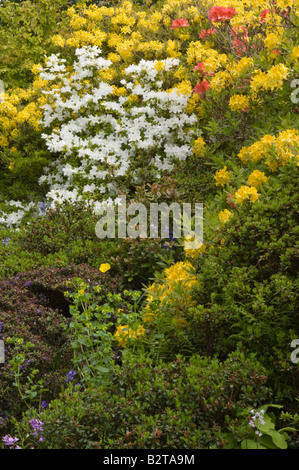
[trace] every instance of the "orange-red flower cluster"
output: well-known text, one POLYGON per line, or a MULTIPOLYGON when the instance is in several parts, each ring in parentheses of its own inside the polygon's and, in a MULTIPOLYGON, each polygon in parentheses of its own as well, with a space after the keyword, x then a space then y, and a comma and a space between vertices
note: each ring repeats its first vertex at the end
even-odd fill
POLYGON ((208 16, 209 20, 214 22, 218 22, 228 20, 230 20, 237 12, 234 8, 230 7, 225 7, 215 6, 210 9, 208 16))
POLYGON ((216 29, 215 28, 211 28, 207 30, 203 29, 202 28, 201 32, 199 36, 202 39, 206 37, 204 36, 208 36, 213 34, 216 33, 216 29))
POLYGON ((186 27, 190 26, 187 20, 183 18, 184 19, 176 19, 174 20, 170 29, 176 29, 180 27, 186 27))
POLYGON ((195 71, 199 71, 200 74, 204 76, 208 75, 209 76, 213 76, 214 74, 214 72, 209 72, 211 73, 205 72, 205 62, 200 62, 200 64, 199 62, 196 66, 195 65, 193 70, 195 71))
POLYGON ((203 81, 198 83, 197 84, 193 90, 195 94, 199 94, 200 97, 203 97, 207 90, 209 90, 210 86, 209 82, 206 80, 203 81))
POLYGON ((267 14, 271 14, 271 10, 270 9, 266 9, 262 11, 260 17, 261 24, 262 23, 266 22, 265 21, 266 16, 267 14))

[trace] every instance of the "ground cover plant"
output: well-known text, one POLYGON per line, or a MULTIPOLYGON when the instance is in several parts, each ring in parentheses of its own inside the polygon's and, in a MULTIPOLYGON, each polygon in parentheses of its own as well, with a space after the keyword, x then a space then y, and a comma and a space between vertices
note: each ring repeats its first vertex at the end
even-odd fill
MULTIPOLYGON (((298 234, 299 98, 298 0, 197 0, 77 2, 36 0, 14 2, 7 0, 0 2, 0 337, 5 356, 0 363, 0 449, 256 449, 298 448, 299 354, 298 234), (166 205, 203 204, 203 240, 197 240, 194 211, 190 233, 175 234, 175 215, 166 230, 162 216, 153 223, 149 215, 152 203, 166 205), (123 209, 128 206, 145 208, 146 229, 127 211, 124 221, 137 236, 122 236, 122 227, 118 223, 112 237, 100 238, 97 226, 106 210, 123 209)), ((105 230, 111 226, 107 216, 105 230)))

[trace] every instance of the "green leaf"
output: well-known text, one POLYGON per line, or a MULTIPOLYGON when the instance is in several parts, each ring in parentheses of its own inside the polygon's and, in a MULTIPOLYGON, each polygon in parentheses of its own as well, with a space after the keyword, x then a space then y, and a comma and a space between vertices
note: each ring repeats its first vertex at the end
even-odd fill
POLYGON ((273 442, 278 448, 282 449, 286 449, 287 447, 287 443, 284 436, 280 433, 277 431, 274 430, 268 433, 272 438, 273 442))
POLYGON ((109 372, 109 369, 102 366, 96 366, 95 369, 101 372, 105 373, 109 372))
POLYGON ((241 448, 244 449, 265 449, 267 448, 263 446, 257 442, 254 441, 250 439, 246 439, 241 442, 241 448))

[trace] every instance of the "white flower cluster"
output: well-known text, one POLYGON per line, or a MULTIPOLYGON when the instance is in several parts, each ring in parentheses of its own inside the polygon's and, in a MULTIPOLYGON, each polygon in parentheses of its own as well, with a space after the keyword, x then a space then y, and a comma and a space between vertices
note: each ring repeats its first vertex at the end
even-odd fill
MULTIPOLYGON (((42 135, 50 152, 61 153, 59 160, 54 160, 45 170, 44 175, 40 177, 39 184, 48 184, 49 190, 45 202, 52 207, 64 201, 76 201, 88 195, 90 203, 100 204, 96 200, 101 199, 101 203, 111 204, 111 197, 104 196, 112 185, 114 196, 120 181, 123 186, 127 181, 138 183, 144 173, 160 178, 164 170, 171 170, 177 160, 185 160, 192 152, 191 144, 192 132, 186 133, 186 127, 194 124, 197 118, 193 115, 189 116, 184 112, 190 96, 178 92, 175 88, 169 92, 162 89, 163 79, 157 80, 156 61, 141 60, 139 64, 126 67, 126 79, 121 80, 121 85, 127 90, 125 96, 115 96, 113 87, 98 78, 100 72, 109 69, 112 63, 101 56, 101 51, 97 46, 76 48, 76 57, 71 71, 65 67, 65 59, 60 58, 60 54, 50 55, 39 76, 55 86, 50 90, 42 90, 47 97, 47 103, 42 106, 43 118, 40 122, 45 131, 42 135), (135 97, 135 101, 130 100, 128 95, 135 97)), ((163 61, 165 73, 179 65, 179 59, 170 58, 163 61)))
POLYGON ((255 433, 260 437, 262 436, 262 433, 258 430, 256 428, 256 421, 260 421, 258 422, 262 425, 266 424, 265 423, 264 416, 265 410, 262 409, 260 412, 252 410, 250 412, 253 416, 251 417, 249 421, 249 425, 254 429, 255 429, 255 433))
MULTIPOLYGON (((16 226, 20 224, 25 215, 25 214, 34 209, 36 209, 36 204, 32 202, 28 204, 24 204, 18 201, 14 201, 12 200, 7 203, 8 207, 9 206, 18 208, 18 210, 7 213, 2 212, 2 215, 0 215, 0 224, 2 224, 9 227, 14 226, 16 226)), ((41 214, 41 212, 39 209, 39 213, 41 214)))

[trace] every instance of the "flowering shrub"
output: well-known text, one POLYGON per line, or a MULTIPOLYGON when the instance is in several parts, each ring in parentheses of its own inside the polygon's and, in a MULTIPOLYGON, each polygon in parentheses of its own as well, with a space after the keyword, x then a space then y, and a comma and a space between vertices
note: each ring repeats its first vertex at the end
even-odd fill
MULTIPOLYGON (((273 113, 279 108, 280 99, 285 102, 285 116, 292 108, 292 102, 286 99, 290 93, 289 85, 296 76, 296 50, 293 46, 292 16, 296 16, 296 4, 282 1, 272 9, 267 2, 258 6, 236 1, 230 6, 204 4, 199 8, 186 0, 182 2, 172 0, 149 12, 148 18, 143 10, 126 1, 114 7, 78 4, 66 10, 69 27, 52 36, 53 43, 61 52, 47 56, 45 65, 36 64, 33 70, 36 78, 31 89, 31 102, 16 114, 21 121, 30 113, 33 127, 42 122, 44 138, 48 148, 36 168, 41 184, 45 184, 46 197, 54 204, 64 200, 72 201, 87 197, 97 204, 104 200, 112 202, 109 182, 119 179, 118 188, 123 190, 137 181, 146 181, 173 168, 174 159, 190 157, 191 132, 184 132, 194 121, 193 114, 201 122, 210 154, 214 151, 216 141, 231 153, 230 142, 245 143, 251 128, 251 138, 256 139, 253 122, 256 115, 263 113, 269 98, 276 92, 275 98, 271 104, 273 113), (239 125, 235 126, 233 116, 225 112, 227 103, 232 113, 240 115, 239 125), (173 114, 167 122, 164 96, 169 98, 168 107, 173 114), (282 43, 286 49, 283 54, 275 54, 282 43), (208 45, 203 42, 208 34, 212 41, 208 45), (55 161, 48 166, 52 153, 55 161), (143 95, 147 97, 144 103, 140 100, 143 95), (203 31, 198 36, 198 25, 203 31), (35 118, 42 112, 43 119, 35 118), (159 123, 152 125, 153 118, 159 123), (164 41, 157 41, 159 35, 164 41), (181 118, 176 122, 178 112, 181 118)), ((12 127, 13 135, 5 132, 2 144, 8 151, 5 164, 8 169, 7 182, 20 166, 18 143, 13 141, 16 132, 12 127)), ((3 216, 1 221, 11 224, 20 223, 25 212, 33 208, 25 205, 21 211, 3 216)), ((12 114, 5 117, 5 125, 11 128, 12 114)), ((269 163, 274 171, 276 164, 271 157, 269 163)), ((289 128, 281 132, 291 132, 289 128)))
POLYGON ((257 443, 265 448, 296 446, 296 439, 276 430, 271 413, 259 414, 269 396, 263 385, 266 373, 274 400, 286 406, 286 416, 293 416, 298 394, 298 368, 289 358, 290 343, 298 336, 297 293, 298 255, 296 248, 298 209, 297 187, 299 142, 297 86, 299 49, 297 45, 298 0, 234 0, 230 2, 169 0, 152 5, 129 1, 96 3, 39 1, 0 5, 0 57, 0 79, 5 82, 4 100, 0 101, 0 272, 3 295, 0 299, 0 334, 7 338, 9 365, 4 365, 3 417, 5 427, 1 447, 6 448, 76 448, 121 448, 250 447, 257 443), (98 240, 94 231, 96 211, 119 201, 121 194, 148 207, 151 202, 201 202, 204 206, 204 242, 193 245, 189 236, 184 239, 134 239, 98 240), (54 281, 62 269, 79 277, 73 290, 64 296, 65 288, 54 281), (43 413, 43 402, 56 396, 62 381, 68 390, 43 413), (177 354, 199 365, 177 370, 177 354), (11 388, 14 375, 15 385, 11 401, 5 401, 4 394, 11 388), (31 273, 17 273, 39 267, 39 280, 31 273), (89 268, 68 266, 72 262, 89 264, 89 268), (64 333, 61 329, 60 318, 66 316, 64 333), (30 406, 20 423, 24 405, 30 406), (72 366, 66 362, 72 352, 72 366))

